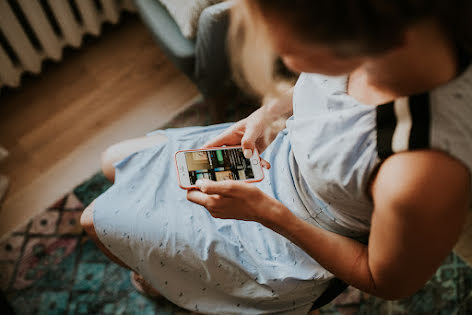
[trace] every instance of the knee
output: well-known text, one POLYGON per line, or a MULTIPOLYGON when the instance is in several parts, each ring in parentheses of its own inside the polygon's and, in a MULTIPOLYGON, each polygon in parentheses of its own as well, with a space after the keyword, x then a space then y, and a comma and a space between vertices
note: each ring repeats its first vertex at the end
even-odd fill
POLYGON ((106 178, 112 182, 114 182, 115 172, 114 166, 113 165, 116 159, 116 145, 112 145, 102 152, 101 157, 101 167, 102 171, 106 178))
POLYGON ((94 202, 92 202, 88 207, 84 209, 80 218, 80 223, 81 225, 88 234, 93 233, 95 232, 94 227, 93 220, 94 202))

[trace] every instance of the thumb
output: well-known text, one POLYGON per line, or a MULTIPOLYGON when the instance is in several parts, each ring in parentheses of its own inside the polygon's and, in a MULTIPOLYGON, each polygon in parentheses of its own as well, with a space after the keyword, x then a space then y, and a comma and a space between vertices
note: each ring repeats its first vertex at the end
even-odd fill
POLYGON ((243 149, 244 156, 247 158, 253 157, 252 156, 256 147, 256 141, 259 136, 259 131, 255 128, 248 128, 244 134, 241 140, 241 145, 243 149))
POLYGON ((234 180, 213 181, 205 179, 201 179, 197 180, 196 185, 202 193, 209 194, 209 195, 213 194, 217 194, 225 196, 229 196, 232 195, 233 191, 236 187, 235 188, 236 184, 234 180))

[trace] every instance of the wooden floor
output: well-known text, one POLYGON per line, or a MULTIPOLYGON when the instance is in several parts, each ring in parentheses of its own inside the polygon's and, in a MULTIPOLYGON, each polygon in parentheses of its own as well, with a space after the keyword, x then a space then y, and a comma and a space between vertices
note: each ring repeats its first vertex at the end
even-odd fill
POLYGON ((120 25, 108 30, 99 38, 88 41, 80 50, 68 52, 59 64, 48 64, 39 77, 27 79, 19 90, 0 92, 0 144, 9 150, 10 156, 0 164, 0 172, 10 177, 11 185, 0 211, 0 236, 20 225, 33 215, 43 210, 54 201, 99 170, 99 154, 109 145, 124 139, 139 136, 162 125, 198 98, 199 94, 194 85, 171 65, 156 46, 147 30, 137 18, 129 17, 120 25))

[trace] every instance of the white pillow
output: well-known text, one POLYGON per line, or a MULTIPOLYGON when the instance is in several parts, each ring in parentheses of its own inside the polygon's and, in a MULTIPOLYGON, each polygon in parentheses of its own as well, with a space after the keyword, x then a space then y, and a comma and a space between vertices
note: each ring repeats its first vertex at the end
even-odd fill
POLYGON ((167 9, 169 13, 174 19, 179 27, 183 35, 187 38, 191 39, 195 37, 198 25, 198 20, 202 11, 207 7, 212 5, 224 1, 222 0, 159 0, 167 9))

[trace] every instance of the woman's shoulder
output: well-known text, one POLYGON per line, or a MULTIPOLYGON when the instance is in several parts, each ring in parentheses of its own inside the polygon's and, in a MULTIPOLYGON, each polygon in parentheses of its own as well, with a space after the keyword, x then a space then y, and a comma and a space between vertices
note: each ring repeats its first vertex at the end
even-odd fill
POLYGON ((427 151, 412 151, 394 155, 381 165, 372 184, 372 195, 374 202, 379 204, 386 202, 399 211, 404 211, 401 215, 408 216, 427 215, 431 217, 436 214, 442 216, 452 216, 453 213, 462 215, 468 207, 471 186, 469 174, 463 164, 451 157, 438 151, 427 151))

